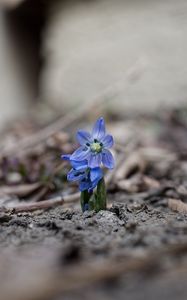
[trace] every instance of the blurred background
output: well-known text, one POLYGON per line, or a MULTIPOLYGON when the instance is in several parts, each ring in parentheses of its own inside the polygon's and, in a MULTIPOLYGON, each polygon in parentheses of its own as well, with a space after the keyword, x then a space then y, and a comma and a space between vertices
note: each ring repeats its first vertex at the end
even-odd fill
POLYGON ((8 0, 0 0, 0 220, 0 300, 7 300, 97 300, 112 299, 125 300, 187 300, 186 282, 187 270, 187 71, 187 0, 8 0), (80 213, 78 186, 67 182, 68 164, 60 160, 61 154, 71 153, 77 148, 74 138, 77 128, 90 128, 94 120, 102 115, 106 118, 107 131, 114 136, 115 142, 113 153, 116 160, 116 168, 106 175, 108 194, 108 210, 96 214, 92 212, 80 213))
POLYGON ((130 111, 153 111, 157 108, 168 106, 177 106, 186 103, 187 87, 187 66, 186 62, 187 44, 187 2, 183 0, 115 0, 75 0, 67 1, 1 0, 0 17, 0 119, 1 129, 9 122, 32 113, 45 111, 46 107, 51 114, 59 114, 79 105, 100 94, 107 89, 114 86, 115 94, 108 104, 109 108, 121 114, 130 111), (126 75, 133 70, 133 75, 128 82, 125 81, 126 75))

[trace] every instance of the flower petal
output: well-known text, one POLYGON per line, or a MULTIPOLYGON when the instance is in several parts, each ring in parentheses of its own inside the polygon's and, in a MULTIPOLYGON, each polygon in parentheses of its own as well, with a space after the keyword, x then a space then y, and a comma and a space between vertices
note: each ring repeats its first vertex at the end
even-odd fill
POLYGON ((79 185, 79 190, 82 191, 89 190, 91 186, 90 181, 81 181, 79 185))
POLYGON ((88 147, 83 146, 79 147, 77 150, 76 149, 72 155, 71 154, 70 160, 75 161, 79 161, 84 160, 89 158, 90 150, 88 147))
POLYGON ((80 161, 76 161, 72 160, 70 162, 72 166, 75 170, 84 170, 88 167, 88 163, 87 160, 80 161))
POLYGON ((111 148, 113 146, 114 142, 112 135, 107 134, 107 135, 104 136, 101 140, 101 141, 103 144, 104 148, 111 148))
POLYGON ((86 177, 84 176, 86 176, 84 171, 79 171, 72 169, 71 169, 68 174, 67 177, 68 181, 74 181, 72 182, 82 180, 86 177))
POLYGON ((106 149, 104 151, 103 149, 102 156, 102 162, 105 167, 111 169, 113 169, 115 164, 114 159, 110 151, 106 149))
POLYGON ((101 169, 102 168, 92 168, 94 169, 90 169, 90 178, 91 182, 98 181, 103 177, 103 173, 101 169))
POLYGON ((71 154, 66 154, 68 155, 61 155, 61 159, 63 159, 69 161, 71 156, 71 154))
POLYGON ((92 137, 93 139, 97 139, 98 141, 105 136, 105 122, 103 118, 102 117, 98 119, 94 125, 92 132, 92 137))
POLYGON ((94 188, 98 185, 98 181, 99 182, 101 178, 99 179, 98 177, 95 181, 91 182, 91 185, 90 190, 94 190, 94 188))
POLYGON ((100 166, 102 159, 102 154, 100 153, 96 154, 92 154, 92 152, 88 160, 88 167, 92 168, 96 168, 100 166))
POLYGON ((81 146, 82 145, 86 145, 87 143, 90 144, 91 142, 91 137, 90 133, 87 133, 89 132, 83 130, 79 130, 76 135, 76 137, 77 139, 81 146))

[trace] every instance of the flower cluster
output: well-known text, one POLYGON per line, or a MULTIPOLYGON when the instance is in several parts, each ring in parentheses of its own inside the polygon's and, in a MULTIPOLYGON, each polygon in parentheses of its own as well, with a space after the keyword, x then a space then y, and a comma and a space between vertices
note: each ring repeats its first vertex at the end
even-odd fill
POLYGON ((109 169, 114 168, 114 161, 113 157, 111 153, 108 149, 112 147, 114 142, 113 137, 105 132, 105 123, 103 118, 99 118, 94 125, 91 133, 83 130, 78 130, 76 137, 80 145, 80 146, 73 154, 69 155, 62 155, 62 158, 69 161, 72 167, 70 171, 67 176, 68 181, 78 181, 80 191, 88 191, 90 194, 98 184, 103 177, 103 172, 101 168, 102 165, 109 169))
POLYGON ((100 179, 102 179, 103 175, 102 169, 98 167, 96 168, 91 168, 93 169, 88 168, 88 163, 86 160, 80 161, 71 160, 71 155, 64 155, 63 158, 64 159, 69 161, 72 167, 72 168, 68 174, 67 177, 68 180, 73 182, 78 181, 79 183, 79 187, 80 191, 83 191, 88 190, 88 192, 92 192, 93 190, 97 185, 100 179))

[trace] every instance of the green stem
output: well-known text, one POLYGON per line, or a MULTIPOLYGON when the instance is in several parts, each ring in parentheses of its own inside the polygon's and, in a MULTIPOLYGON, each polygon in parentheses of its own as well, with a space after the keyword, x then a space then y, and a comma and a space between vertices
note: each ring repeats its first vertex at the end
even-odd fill
POLYGON ((95 205, 95 211, 97 212, 101 210, 106 210, 107 205, 106 200, 106 190, 104 178, 102 178, 99 182, 97 186, 96 198, 95 205))
POLYGON ((90 193, 87 191, 82 191, 81 194, 80 203, 81 201, 81 206, 83 213, 85 210, 89 210, 89 202, 90 198, 92 195, 92 193, 90 193))
POLYGON ((98 212, 101 210, 106 210, 107 205, 106 202, 106 190, 104 178, 102 178, 99 182, 97 186, 97 189, 95 193, 90 193, 87 191, 85 191, 81 192, 81 207, 83 212, 86 210, 93 210, 97 212, 98 212))

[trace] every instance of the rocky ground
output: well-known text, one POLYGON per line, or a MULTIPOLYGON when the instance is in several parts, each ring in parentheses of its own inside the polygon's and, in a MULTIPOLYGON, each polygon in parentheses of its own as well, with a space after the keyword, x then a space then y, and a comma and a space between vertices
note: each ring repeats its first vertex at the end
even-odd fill
MULTIPOLYGON (((0 230, 0 279, 1 299, 38 300, 48 299, 52 300, 97 299, 156 299, 171 300, 186 299, 187 295, 186 281, 187 267, 187 206, 186 202, 187 192, 187 166, 186 161, 187 137, 186 109, 176 111, 167 112, 154 116, 129 117, 124 120, 118 120, 115 115, 112 122, 108 122, 111 129, 116 136, 116 145, 115 152, 117 163, 121 156, 125 155, 108 181, 108 210, 97 213, 91 212, 81 213, 77 200, 46 210, 39 209, 32 212, 27 210, 16 213, 16 208, 23 203, 31 203, 37 197, 38 203, 42 203, 39 193, 43 190, 43 186, 30 194, 28 190, 23 190, 23 184, 32 184, 33 177, 30 173, 22 177, 22 181, 16 184, 9 183, 12 173, 20 174, 7 158, 8 166, 1 177, 1 189, 7 187, 11 190, 1 197, 0 230), (21 186, 24 196, 16 196, 9 192, 16 186, 21 186), (120 135, 124 137, 124 127, 129 129, 129 142, 124 144, 120 135)), ((55 174, 55 182, 61 178, 62 187, 49 188, 42 198, 48 199, 60 194, 65 195, 77 191, 75 186, 68 187, 59 170, 55 174)), ((52 140, 44 145, 49 157, 51 157, 52 140)), ((41 182, 40 174, 36 172, 34 184, 41 182)), ((41 150, 38 154, 38 161, 44 158, 41 150)), ((54 178, 48 177, 48 183, 54 183, 54 178)), ((61 171, 66 172, 67 166, 63 165, 61 171)), ((24 161, 28 167, 28 153, 24 161)), ((19 163, 24 162, 20 158, 19 163)))

